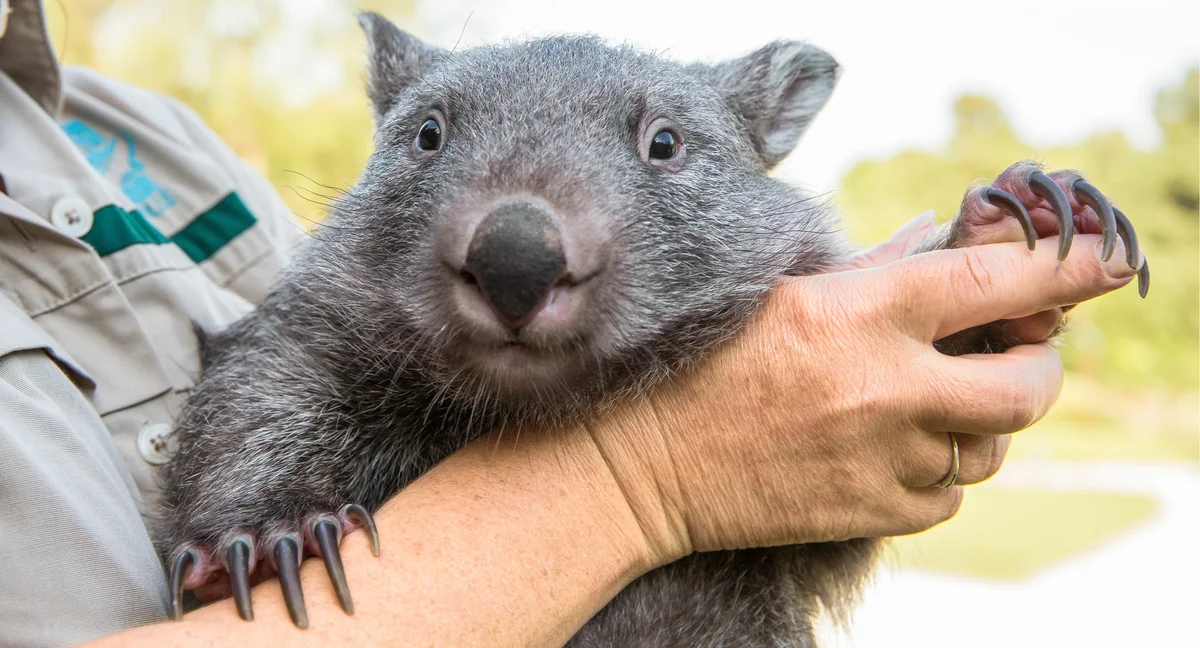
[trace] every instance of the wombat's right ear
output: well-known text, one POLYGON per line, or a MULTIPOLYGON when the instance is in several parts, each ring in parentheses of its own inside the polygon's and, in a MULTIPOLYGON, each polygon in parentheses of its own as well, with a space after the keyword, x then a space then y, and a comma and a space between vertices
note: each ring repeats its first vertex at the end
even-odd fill
POLYGON ((733 109, 751 129, 751 138, 765 166, 771 168, 790 153, 819 110, 823 107, 830 95, 838 77, 839 67, 833 57, 821 49, 803 42, 777 41, 743 57, 721 63, 708 69, 714 83, 725 96, 733 109))
POLYGON ((427 70, 444 54, 444 50, 426 44, 402 30, 381 15, 373 12, 359 13, 358 20, 367 38, 368 50, 368 93, 374 105, 377 123, 381 120, 403 90, 416 83, 427 70))

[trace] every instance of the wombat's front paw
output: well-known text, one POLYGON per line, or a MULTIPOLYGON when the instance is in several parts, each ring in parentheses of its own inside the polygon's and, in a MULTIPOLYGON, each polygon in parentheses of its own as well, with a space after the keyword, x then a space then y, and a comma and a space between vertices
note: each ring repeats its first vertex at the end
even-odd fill
MULTIPOLYGON (((1022 162, 1009 167, 991 184, 972 189, 965 196, 959 212, 947 231, 943 247, 952 248, 1024 240, 1032 251, 1040 238, 1058 235, 1058 257, 1064 259, 1071 247, 1074 233, 1102 234, 1103 238, 1102 256, 1106 261, 1113 253, 1118 235, 1124 241, 1126 262, 1138 270, 1138 292, 1144 299, 1149 289, 1149 265, 1142 256, 1135 231, 1129 220, 1099 191, 1075 171, 1065 170, 1044 173, 1039 165, 1031 162, 1022 162)), ((1064 308, 1022 320, 1002 321, 962 332, 938 342, 938 348, 947 354, 1001 352, 1017 344, 1035 342, 1053 337, 1061 328, 1064 308)))
POLYGON ((299 578, 299 565, 305 555, 321 555, 341 605, 347 614, 353 614, 354 609, 338 548, 343 535, 360 526, 368 533, 373 555, 379 556, 379 539, 373 519, 364 507, 353 504, 342 507, 339 512, 311 514, 298 521, 284 521, 260 525, 254 530, 243 528, 229 530, 219 543, 184 542, 170 556, 170 615, 175 620, 182 618, 182 597, 184 590, 193 590, 219 579, 222 571, 227 572, 231 591, 242 619, 253 620, 250 592, 251 576, 264 577, 277 572, 290 617, 298 627, 305 628, 308 624, 304 600, 299 578))

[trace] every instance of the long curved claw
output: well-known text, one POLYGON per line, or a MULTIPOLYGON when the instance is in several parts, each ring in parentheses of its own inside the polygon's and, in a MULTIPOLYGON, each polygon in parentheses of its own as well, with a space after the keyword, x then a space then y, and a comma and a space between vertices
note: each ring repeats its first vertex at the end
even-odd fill
POLYGON ((319 520, 312 528, 312 533, 319 547, 328 574, 334 586, 337 597, 342 608, 348 615, 354 615, 354 608, 339 550, 339 537, 340 525, 331 518, 326 517, 319 520))
POLYGON ((170 592, 169 615, 172 620, 177 621, 182 619, 183 611, 182 606, 183 584, 198 560, 195 550, 188 548, 177 555, 171 566, 169 580, 170 592))
POLYGON ((249 582, 250 558, 252 551, 252 544, 248 537, 242 536, 234 540, 227 551, 226 558, 226 568, 229 574, 232 592, 239 615, 243 620, 250 621, 254 620, 249 582))
POLYGON ((300 543, 293 535, 285 535, 276 542, 273 551, 280 584, 289 613, 295 625, 299 628, 304 629, 308 627, 308 620, 299 576, 300 554, 300 543))
POLYGON ((364 529, 368 535, 372 552, 375 557, 379 557, 380 553, 380 543, 377 529, 372 516, 365 508, 357 504, 350 504, 343 507, 342 514, 347 518, 358 522, 364 529))
POLYGON ((1108 261, 1114 252, 1117 233, 1117 225, 1113 208, 1110 203, 1096 187, 1081 178, 1073 183, 1072 187, 1082 203, 1092 208, 1100 218, 1103 238, 1103 244, 1101 257, 1103 261, 1108 261))
POLYGON ((1140 250, 1137 235, 1131 223, 1125 215, 1118 208, 1112 207, 1117 231, 1125 243, 1127 264, 1132 269, 1139 269, 1138 265, 1140 257, 1140 250))
POLYGON ((1024 232, 1028 248, 1031 252, 1036 248, 1037 234, 1030 216, 1024 205, 1013 195, 1005 191, 992 187, 986 187, 983 196, 985 201, 995 206, 998 202, 1016 216, 1021 225, 1024 232))
POLYGON ((1138 288, 1140 297, 1144 299, 1148 293, 1150 282, 1150 270, 1148 260, 1143 259, 1142 265, 1137 274, 1138 280, 1138 288))
POLYGON ((1035 171, 1028 177, 1028 183, 1033 193, 1049 202, 1058 219, 1059 229, 1059 242, 1058 257, 1060 261, 1065 260, 1070 251, 1074 232, 1074 218, 1068 197, 1058 185, 1048 176, 1040 171, 1035 171))
POLYGON ((1120 209, 1113 207, 1113 211, 1117 230, 1125 243, 1126 251, 1126 261, 1130 268, 1137 268, 1138 288, 1140 297, 1144 299, 1148 294, 1150 279, 1150 272, 1148 260, 1141 258, 1141 252, 1136 232, 1130 221, 1120 209), (1141 263, 1139 268, 1139 259, 1141 263))

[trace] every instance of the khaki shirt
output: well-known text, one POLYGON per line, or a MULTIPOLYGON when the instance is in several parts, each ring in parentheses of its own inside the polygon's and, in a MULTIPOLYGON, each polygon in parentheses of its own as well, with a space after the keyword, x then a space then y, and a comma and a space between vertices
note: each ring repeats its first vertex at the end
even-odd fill
POLYGON ((165 618, 166 586, 143 520, 158 494, 154 471, 171 456, 171 426, 200 371, 195 327, 211 331, 227 326, 261 299, 303 232, 269 183, 239 159, 192 111, 173 99, 131 87, 83 69, 60 68, 48 40, 39 0, 14 0, 7 32, 0 40, 0 646, 63 646, 165 618))

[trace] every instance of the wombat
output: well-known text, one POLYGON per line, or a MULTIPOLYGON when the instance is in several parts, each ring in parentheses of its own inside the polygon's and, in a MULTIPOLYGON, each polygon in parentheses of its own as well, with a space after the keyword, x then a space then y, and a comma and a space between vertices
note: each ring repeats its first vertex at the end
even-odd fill
MULTIPOLYGON (((425 45, 376 14, 362 15, 370 50, 369 86, 377 121, 376 147, 357 185, 338 201, 325 226, 305 245, 258 309, 205 341, 202 376, 177 425, 179 450, 165 473, 166 489, 156 542, 172 569, 173 615, 180 614, 179 593, 227 566, 241 615, 251 618, 246 572, 274 557, 295 623, 307 624, 294 567, 306 543, 319 545, 328 561, 349 522, 371 525, 368 513, 470 439, 497 428, 575 420, 680 372, 740 330, 782 276, 823 273, 854 255, 827 204, 766 175, 791 150, 833 89, 839 68, 831 56, 808 44, 777 41, 739 59, 713 65, 675 63, 628 46, 611 46, 594 37, 556 37, 451 52, 425 45)), ((811 646, 817 611, 844 609, 867 574, 877 540, 695 554, 636 580, 580 631, 570 646, 811 646)), ((1072 197, 1027 164, 1013 184, 1047 199, 1069 231, 1072 197)), ((952 352, 1003 350, 1007 345, 1000 325, 975 331, 952 352)), ((1012 193, 991 187, 987 199, 1002 202, 1035 241, 1029 214, 1012 193)), ((971 225, 960 219, 936 245, 955 245, 971 225)), ((332 574, 347 611, 351 609, 339 561, 332 574)))

